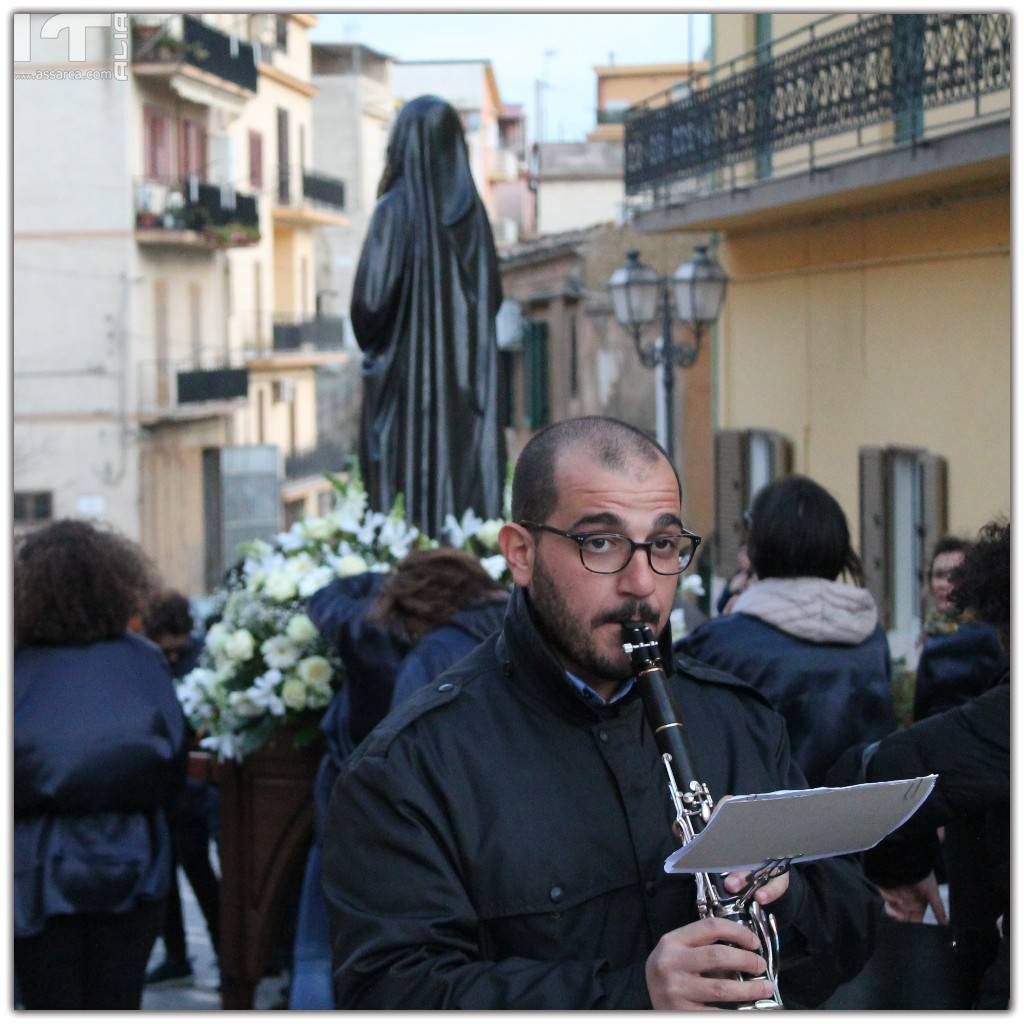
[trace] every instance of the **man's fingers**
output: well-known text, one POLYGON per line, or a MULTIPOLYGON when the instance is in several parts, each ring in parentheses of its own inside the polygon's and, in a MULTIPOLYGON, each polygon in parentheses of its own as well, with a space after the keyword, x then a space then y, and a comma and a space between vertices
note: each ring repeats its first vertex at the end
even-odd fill
POLYGON ((757 937, 751 930, 740 924, 725 919, 712 917, 703 919, 689 926, 687 946, 696 947, 721 942, 751 950, 756 950, 760 947, 757 937))
POLYGON ((939 925, 948 925, 948 918, 941 896, 937 890, 929 897, 929 902, 939 925))
POLYGON ((760 975, 768 968, 762 957, 754 952, 732 946, 717 943, 708 946, 698 947, 692 951, 689 962, 693 971, 702 974, 711 974, 717 976, 739 973, 750 975, 760 975))

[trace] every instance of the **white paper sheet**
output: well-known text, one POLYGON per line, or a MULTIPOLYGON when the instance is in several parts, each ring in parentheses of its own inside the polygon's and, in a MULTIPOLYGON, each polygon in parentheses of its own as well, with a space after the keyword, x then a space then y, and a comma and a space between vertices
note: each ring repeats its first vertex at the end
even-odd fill
POLYGON ((937 778, 936 774, 914 779, 874 783, 838 788, 822 788, 728 797, 718 802, 705 828, 690 842, 665 860, 666 873, 719 872, 754 869, 773 859, 784 859, 795 863, 870 849, 907 820, 929 795, 937 778))

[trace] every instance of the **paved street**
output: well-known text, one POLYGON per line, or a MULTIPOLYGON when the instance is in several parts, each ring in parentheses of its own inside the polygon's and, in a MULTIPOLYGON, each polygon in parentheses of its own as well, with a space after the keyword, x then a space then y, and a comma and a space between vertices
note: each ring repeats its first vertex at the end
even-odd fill
MULTIPOLYGON (((144 991, 142 1009, 148 1011, 207 1011, 220 1009, 219 975, 216 961, 202 914, 194 895, 183 873, 179 870, 179 881, 185 924, 188 952, 192 962, 193 978, 188 984, 165 988, 147 987, 144 991)), ((280 1005, 286 974, 281 976, 264 978, 257 989, 254 1008, 266 1010, 280 1005)), ((164 960, 163 940, 157 940, 150 962, 150 969, 164 960)))

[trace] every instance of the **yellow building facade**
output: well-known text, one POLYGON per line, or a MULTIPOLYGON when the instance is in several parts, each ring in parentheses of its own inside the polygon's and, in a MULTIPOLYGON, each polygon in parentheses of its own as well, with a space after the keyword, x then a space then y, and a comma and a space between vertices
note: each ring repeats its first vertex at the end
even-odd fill
MULTIPOLYGON (((765 481, 787 471, 804 472, 834 493, 845 511, 888 628, 907 637, 920 627, 922 590, 931 543, 945 531, 972 537, 983 523, 1010 510, 1011 454, 1011 252, 1009 24, 1001 15, 816 15, 793 13, 714 15, 709 88, 722 97, 719 136, 704 136, 707 158, 678 146, 676 165, 641 183, 661 189, 659 197, 634 187, 637 227, 650 231, 709 231, 730 283, 713 344, 712 420, 716 438, 716 573, 728 575, 742 534, 742 506, 765 481), (757 455, 758 441, 775 444, 785 459, 757 455)), ((642 177, 646 138, 634 135, 634 173, 642 177)), ((698 125, 711 114, 692 107, 679 113, 698 125)))

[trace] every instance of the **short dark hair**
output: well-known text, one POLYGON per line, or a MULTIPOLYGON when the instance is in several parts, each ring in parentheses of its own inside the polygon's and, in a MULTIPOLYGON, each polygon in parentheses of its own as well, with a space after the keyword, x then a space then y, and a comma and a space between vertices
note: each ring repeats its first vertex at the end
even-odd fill
POLYGON ((750 561, 758 578, 816 577, 833 580, 846 571, 858 585, 863 585, 863 573, 860 561, 850 544, 850 534, 845 514, 836 499, 818 483, 802 475, 792 474, 781 478, 761 488, 755 496, 750 508, 747 542, 750 561))
POLYGON ((144 609, 154 588, 155 574, 149 561, 140 548, 111 528, 95 526, 83 520, 62 519, 23 536, 16 551, 14 565, 14 634, 17 647, 31 644, 82 645, 119 637, 125 632, 131 617, 144 609))
POLYGON ((144 616, 144 629, 148 638, 155 640, 165 635, 178 636, 191 634, 193 627, 193 620, 190 605, 186 596, 177 591, 168 590, 154 596, 144 616))
POLYGON ((951 574, 952 590, 951 601, 962 612, 970 609, 980 619, 995 626, 1006 651, 1010 649, 1011 597, 1011 534, 1009 521, 996 519, 982 526, 975 542, 967 547, 964 560, 951 574))
POLYGON ((946 535, 939 538, 934 545, 929 562, 928 574, 930 578, 936 560, 940 555, 952 552, 962 552, 966 553, 970 546, 970 542, 963 538, 951 535, 946 535))
POLYGON ((539 431, 526 444, 517 461, 512 484, 511 513, 513 521, 525 520, 543 523, 557 506, 558 496, 555 480, 555 466, 558 455, 567 447, 576 445, 610 469, 623 470, 631 458, 639 459, 649 464, 663 458, 675 474, 681 502, 682 492, 678 474, 663 447, 638 428, 612 417, 586 416, 559 421, 539 431))
POLYGON ((415 551, 404 558, 383 584, 373 602, 367 620, 381 625, 399 641, 411 646, 432 629, 447 624, 453 615, 465 608, 501 596, 504 588, 485 571, 476 557, 457 549, 443 547, 435 549, 415 551))

